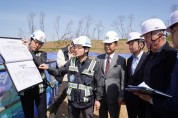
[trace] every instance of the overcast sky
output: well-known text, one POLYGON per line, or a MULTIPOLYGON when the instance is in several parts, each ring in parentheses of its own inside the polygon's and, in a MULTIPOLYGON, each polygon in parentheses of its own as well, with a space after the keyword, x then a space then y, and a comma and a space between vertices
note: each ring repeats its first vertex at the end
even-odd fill
POLYGON ((104 38, 105 33, 110 30, 113 30, 117 32, 117 30, 113 28, 112 24, 115 19, 119 16, 125 16, 126 18, 130 15, 134 16, 133 25, 133 30, 136 31, 141 32, 140 26, 143 21, 153 17, 159 18, 166 22, 170 17, 170 8, 173 4, 178 5, 178 0, 69 0, 12 0, 1 0, 0 7, 0 36, 13 37, 18 37, 19 29, 22 29, 24 33, 26 38, 30 37, 29 29, 27 20, 27 16, 32 12, 36 14, 35 19, 35 28, 39 30, 39 16, 42 11, 45 15, 45 32, 47 36, 47 40, 57 39, 56 34, 54 28, 55 20, 57 16, 61 16, 60 23, 60 34, 63 34, 67 24, 71 19, 73 23, 72 30, 74 34, 79 20, 85 17, 90 16, 93 20, 90 32, 92 32, 92 27, 100 21, 101 21, 104 27, 103 32, 100 38, 104 38))

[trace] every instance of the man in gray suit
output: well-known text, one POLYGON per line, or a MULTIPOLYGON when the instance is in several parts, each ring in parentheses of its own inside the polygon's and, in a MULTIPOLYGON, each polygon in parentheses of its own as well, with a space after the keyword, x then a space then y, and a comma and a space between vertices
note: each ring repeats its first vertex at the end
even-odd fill
POLYGON ((98 89, 100 89, 101 90, 103 95, 99 101, 95 101, 95 105, 99 110, 99 117, 102 118, 108 118, 108 112, 109 110, 110 117, 113 118, 118 118, 119 116, 120 106, 122 99, 123 101, 124 94, 123 96, 124 86, 125 76, 126 60, 122 57, 118 55, 115 51, 117 48, 117 42, 119 39, 117 33, 113 31, 110 31, 106 33, 106 36, 103 42, 104 44, 105 54, 102 54, 97 57, 97 61, 99 64, 100 65, 98 81, 98 89))

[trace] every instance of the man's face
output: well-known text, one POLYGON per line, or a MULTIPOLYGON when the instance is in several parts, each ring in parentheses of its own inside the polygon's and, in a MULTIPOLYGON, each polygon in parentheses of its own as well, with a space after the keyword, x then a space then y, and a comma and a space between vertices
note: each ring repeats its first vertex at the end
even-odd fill
POLYGON ((117 48, 117 43, 113 42, 114 43, 104 43, 104 49, 106 53, 110 55, 110 54, 114 53, 117 48))
POLYGON ((80 57, 84 55, 85 53, 85 48, 84 50, 83 46, 79 45, 74 45, 74 54, 76 57, 80 57))
POLYGON ((172 43, 174 48, 178 49, 178 23, 175 25, 174 25, 171 29, 172 43))
POLYGON ((42 45, 39 41, 35 40, 31 40, 30 44, 29 45, 29 50, 34 51, 35 51, 39 50, 42 46, 42 45))
POLYGON ((149 32, 144 35, 143 34, 147 48, 150 49, 150 45, 151 47, 151 51, 153 51, 154 53, 154 51, 159 49, 160 48, 158 43, 160 40, 160 35, 161 31, 151 31, 153 32, 149 32))
POLYGON ((140 49, 139 44, 137 40, 132 40, 134 41, 131 41, 128 43, 130 52, 134 54, 135 54, 139 53, 140 49))

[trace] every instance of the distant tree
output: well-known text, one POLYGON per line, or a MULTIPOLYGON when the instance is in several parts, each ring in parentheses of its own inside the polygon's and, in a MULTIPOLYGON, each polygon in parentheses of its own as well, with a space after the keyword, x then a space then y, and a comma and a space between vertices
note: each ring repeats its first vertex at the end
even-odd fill
POLYGON ((20 28, 17 30, 19 30, 18 37, 23 38, 21 39, 25 39, 25 35, 24 31, 20 28))
POLYGON ((170 7, 170 11, 171 13, 178 9, 178 4, 174 4, 170 7))
POLYGON ((133 31, 134 30, 132 25, 133 25, 134 16, 133 15, 129 15, 127 18, 127 20, 125 16, 119 16, 114 20, 112 25, 119 33, 122 39, 126 38, 128 33, 133 31), (128 19, 128 24, 127 22, 128 19))
POLYGON ((72 29, 73 21, 71 19, 67 24, 64 34, 61 36, 61 39, 72 39, 73 38, 72 33, 72 29))
POLYGON ((57 38, 57 40, 60 40, 59 32, 60 22, 60 16, 57 16, 55 20, 54 28, 57 38))
POLYGON ((39 22, 40 26, 40 29, 43 31, 45 31, 44 24, 45 14, 42 12, 40 12, 39 22))
POLYGON ((35 29, 34 20, 34 19, 36 15, 35 13, 31 12, 27 17, 28 24, 30 33, 31 35, 33 33, 35 29))
POLYGON ((132 25, 133 25, 134 16, 133 15, 129 15, 128 18, 129 20, 128 33, 133 31, 132 25))
POLYGON ((90 17, 92 16, 88 16, 85 18, 86 24, 84 28, 84 33, 83 34, 87 36, 89 36, 89 30, 91 25, 93 21, 94 20, 90 17))
POLYGON ((97 23, 96 26, 97 38, 98 39, 100 39, 101 34, 103 31, 103 27, 104 27, 102 23, 102 21, 99 21, 98 25, 97 23))
POLYGON ((78 22, 78 25, 77 30, 75 36, 75 37, 79 37, 81 35, 82 27, 84 20, 82 17, 78 22))
POLYGON ((112 26, 118 31, 121 36, 122 40, 125 36, 125 31, 124 24, 125 16, 118 16, 113 22, 112 26))
MULTIPOLYGON (((45 14, 42 12, 41 11, 39 19, 40 29, 45 32, 44 24, 45 14)), ((46 43, 46 38, 45 41, 46 43)))

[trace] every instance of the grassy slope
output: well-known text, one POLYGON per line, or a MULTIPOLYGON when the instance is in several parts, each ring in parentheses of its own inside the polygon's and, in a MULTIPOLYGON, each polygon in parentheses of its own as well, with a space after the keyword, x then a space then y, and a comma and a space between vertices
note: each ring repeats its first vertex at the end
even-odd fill
MULTIPOLYGON (((72 41, 68 40, 59 40, 61 41, 57 41, 49 42, 45 43, 41 50, 43 50, 49 52, 55 52, 59 50, 60 48, 64 47, 72 41)), ((92 40, 92 49, 91 47, 90 52, 95 52, 102 53, 104 52, 103 45, 102 41, 100 40, 92 40)), ((119 41, 118 42, 118 47, 117 52, 120 53, 129 53, 128 46, 126 43, 126 40, 121 40, 119 41)))
MULTIPOLYGON (((49 52, 57 52, 59 49, 64 47, 72 41, 70 40, 59 40, 61 41, 46 42, 42 48, 41 50, 49 52)), ((92 40, 92 49, 91 47, 90 52, 104 53, 102 52, 104 52, 102 40, 92 40)), ((119 40, 118 43, 118 47, 117 52, 120 53, 130 53, 128 47, 128 45, 126 43, 127 40, 119 40)), ((146 47, 146 45, 144 50, 147 51, 146 47)), ((172 46, 172 44, 169 40, 169 44, 171 44, 172 46)))

